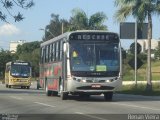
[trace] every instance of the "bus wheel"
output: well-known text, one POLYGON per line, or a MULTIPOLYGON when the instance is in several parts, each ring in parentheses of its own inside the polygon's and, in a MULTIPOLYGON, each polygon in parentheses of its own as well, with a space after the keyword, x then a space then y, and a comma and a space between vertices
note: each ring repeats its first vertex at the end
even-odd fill
POLYGON ((45 89, 46 93, 47 96, 51 96, 52 92, 48 90, 48 86, 46 85, 45 89))
POLYGON ((8 84, 6 84, 6 88, 8 88, 8 84))
POLYGON ((68 96, 68 93, 66 92, 61 92, 60 96, 62 100, 67 100, 68 96))
POLYGON ((8 85, 8 88, 11 88, 11 85, 8 85))
POLYGON ((30 89, 30 86, 27 86, 27 89, 30 89))
POLYGON ((37 89, 38 91, 40 87, 37 85, 37 89))
POLYGON ((37 80, 37 90, 39 90, 40 86, 40 82, 41 81, 37 80))
POLYGON ((36 88, 38 89, 36 90, 39 90, 40 86, 38 83, 36 88))
POLYGON ((68 97, 68 92, 64 92, 63 83, 63 82, 60 78, 59 80, 59 93, 62 100, 66 100, 68 97))
POLYGON ((114 92, 106 92, 108 93, 104 93, 104 99, 107 101, 112 101, 113 93, 114 92))

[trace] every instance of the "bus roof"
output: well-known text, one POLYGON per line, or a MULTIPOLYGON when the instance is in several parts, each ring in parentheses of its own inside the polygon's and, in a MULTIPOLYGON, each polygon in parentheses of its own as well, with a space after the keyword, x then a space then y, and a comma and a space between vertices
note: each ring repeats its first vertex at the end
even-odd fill
POLYGON ((88 33, 86 32, 91 33, 104 33, 117 34, 118 36, 118 34, 114 32, 110 32, 103 30, 79 30, 75 31, 67 32, 65 33, 60 35, 49 40, 42 43, 41 42, 41 47, 42 47, 51 43, 55 41, 57 41, 61 39, 64 39, 64 41, 67 41, 69 37, 72 33, 83 33, 85 32, 88 33))

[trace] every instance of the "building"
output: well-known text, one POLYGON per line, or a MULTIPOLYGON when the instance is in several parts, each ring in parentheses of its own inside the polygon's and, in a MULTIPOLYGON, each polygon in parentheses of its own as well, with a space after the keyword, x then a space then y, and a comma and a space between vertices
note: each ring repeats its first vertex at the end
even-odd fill
MULTIPOLYGON (((146 52, 144 51, 148 50, 148 40, 144 39, 146 40, 138 40, 137 42, 141 45, 142 49, 141 52, 146 52)), ((158 42, 160 42, 160 40, 158 40, 152 39, 151 42, 151 49, 153 50, 157 48, 158 46, 158 42)))
POLYGON ((11 53, 15 53, 17 49, 17 46, 20 45, 24 44, 26 41, 24 40, 20 40, 18 41, 10 41, 10 46, 9 51, 10 49, 11 53))
MULTIPOLYGON (((141 51, 143 54, 147 49, 148 51, 148 40, 144 39, 146 40, 140 40, 136 41, 141 45, 142 50, 141 51)), ((160 40, 158 40, 152 39, 151 42, 151 50, 155 50, 157 48, 160 41, 160 40)), ((153 53, 151 53, 151 58, 155 59, 153 58, 155 58, 155 54, 153 53)))

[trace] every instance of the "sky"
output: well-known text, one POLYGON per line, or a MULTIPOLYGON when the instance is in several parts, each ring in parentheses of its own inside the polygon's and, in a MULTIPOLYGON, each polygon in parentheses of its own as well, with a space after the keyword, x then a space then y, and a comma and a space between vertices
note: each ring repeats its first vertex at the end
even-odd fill
MULTIPOLYGON (((9 45, 10 41, 13 41, 26 40, 26 42, 39 41, 41 41, 44 34, 44 31, 38 29, 44 29, 46 25, 48 25, 51 19, 51 15, 52 13, 57 14, 59 14, 60 18, 63 18, 68 20, 72 16, 71 11, 75 8, 79 8, 83 10, 87 13, 88 17, 97 12, 104 12, 108 18, 109 19, 104 22, 104 24, 108 26, 108 31, 113 32, 119 33, 119 23, 115 21, 114 17, 113 17, 117 9, 114 5, 114 0, 64 0, 32 0, 35 2, 35 6, 33 8, 26 10, 19 9, 24 15, 25 19, 23 21, 19 22, 14 22, 14 20, 10 17, 8 17, 8 22, 9 20, 10 24, 7 24, 1 21, 0 22, 0 49, 9 50, 9 45)), ((157 39, 160 38, 160 17, 156 16, 154 17, 153 18, 153 39, 157 39)), ((130 45, 130 44, 134 42, 134 40, 121 40, 122 46, 123 48, 128 49, 130 45)), ((125 21, 128 22, 134 22, 135 20, 131 17, 130 17, 125 21)), ((16 8, 15 8, 13 12, 14 12, 18 9, 16 8)))

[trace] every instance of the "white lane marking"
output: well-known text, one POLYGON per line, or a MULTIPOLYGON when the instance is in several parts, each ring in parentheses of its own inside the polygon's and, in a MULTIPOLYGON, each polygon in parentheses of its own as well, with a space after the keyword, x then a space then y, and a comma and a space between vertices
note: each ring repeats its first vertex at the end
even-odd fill
POLYGON ((57 107, 55 106, 50 105, 43 103, 37 102, 33 102, 37 104, 38 104, 49 107, 57 107))
POLYGON ((148 109, 158 111, 160 111, 160 109, 147 107, 143 106, 140 106, 129 104, 116 103, 110 103, 113 104, 120 105, 130 107, 139 108, 144 109, 148 109))
POLYGON ((22 100, 22 98, 13 96, 10 96, 10 97, 18 100, 22 100))
POLYGON ((83 112, 76 112, 74 113, 79 114, 87 117, 96 119, 101 120, 110 120, 108 119, 107 119, 95 116, 82 113, 83 112))

